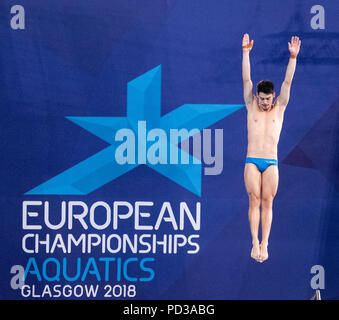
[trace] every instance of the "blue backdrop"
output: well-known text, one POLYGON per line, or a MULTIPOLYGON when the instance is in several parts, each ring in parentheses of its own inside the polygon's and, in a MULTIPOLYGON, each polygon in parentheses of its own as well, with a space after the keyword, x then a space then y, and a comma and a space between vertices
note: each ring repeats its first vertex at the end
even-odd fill
MULTIPOLYGON (((323 265, 325 272, 325 289, 321 292, 324 299, 339 299, 339 130, 339 3, 335 1, 259 1, 147 0, 81 1, 22 0, 0 2, 0 29, 1 173, 0 275, 0 299, 28 299, 11 287, 11 266, 16 265, 26 266, 29 258, 34 257, 39 269, 46 259, 54 258, 60 261, 66 256, 72 265, 79 256, 86 262, 89 257, 153 258, 154 276, 151 281, 99 281, 93 271, 84 281, 75 281, 71 284, 136 285, 136 299, 309 299, 315 291, 310 287, 312 265, 323 265), (107 143, 68 120, 66 116, 101 117, 125 117, 127 105, 127 83, 161 65, 161 116, 185 104, 243 104, 241 69, 241 39, 247 31, 255 41, 251 56, 252 80, 272 79, 278 91, 283 80, 289 54, 287 44, 293 34, 300 37, 302 44, 278 149, 280 177, 278 193, 275 200, 268 261, 260 264, 250 258, 251 241, 247 216, 248 200, 243 181, 243 172, 247 146, 246 109, 242 108, 208 127, 212 129, 223 129, 223 172, 218 176, 201 175, 201 196, 197 195, 143 164, 86 195, 26 195, 28 191, 107 147, 107 143), (31 255, 22 250, 22 239, 27 233, 50 234, 112 233, 139 234, 127 220, 117 230, 107 229, 100 231, 90 228, 86 232, 77 224, 72 231, 64 228, 59 231, 23 229, 22 204, 26 200, 50 202, 51 221, 59 222, 61 201, 83 201, 89 205, 99 200, 111 204, 115 201, 154 201, 151 219, 154 223, 163 202, 170 201, 177 218, 179 202, 186 202, 191 209, 201 202, 201 230, 195 231, 187 224, 183 231, 175 231, 164 223, 158 231, 152 230, 150 234, 198 234, 200 250, 195 254, 188 254, 186 248, 175 254, 136 254, 130 253, 113 255, 96 251, 90 254, 82 254, 80 249, 66 255, 59 250, 52 254, 40 251, 31 255), (17 3, 25 8, 25 30, 13 30, 9 24, 13 16, 9 11, 17 3), (325 29, 312 29, 310 22, 314 15, 310 11, 314 4, 324 5, 325 13, 325 29)), ((70 284, 67 280, 39 281, 31 271, 25 282, 41 290, 45 285, 70 284)), ((102 289, 96 298, 104 298, 102 289)), ((56 271, 51 266, 50 275, 56 271)))

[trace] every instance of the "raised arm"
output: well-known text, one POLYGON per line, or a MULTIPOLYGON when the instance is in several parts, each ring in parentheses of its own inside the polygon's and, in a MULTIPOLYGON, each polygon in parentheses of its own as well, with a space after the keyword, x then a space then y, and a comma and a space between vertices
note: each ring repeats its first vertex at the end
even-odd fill
POLYGON ((289 49, 290 53, 290 56, 285 76, 285 78, 281 87, 281 89, 279 97, 278 96, 279 105, 286 107, 288 103, 290 95, 290 90, 292 82, 296 67, 297 56, 299 52, 301 44, 301 39, 300 41, 298 37, 294 36, 293 36, 288 44, 289 49))
POLYGON ((250 67, 250 63, 249 54, 253 46, 253 39, 250 43, 249 35, 248 34, 244 34, 242 42, 243 52, 242 67, 243 89, 244 101, 245 99, 246 106, 251 105, 253 100, 253 91, 252 93, 253 85, 251 80, 250 67))

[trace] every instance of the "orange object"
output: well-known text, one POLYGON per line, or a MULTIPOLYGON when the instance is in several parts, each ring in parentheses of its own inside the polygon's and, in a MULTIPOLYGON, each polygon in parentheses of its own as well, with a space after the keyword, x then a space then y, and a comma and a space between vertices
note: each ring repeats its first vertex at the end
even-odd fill
POLYGON ((242 47, 247 49, 252 48, 253 44, 250 43, 242 47))

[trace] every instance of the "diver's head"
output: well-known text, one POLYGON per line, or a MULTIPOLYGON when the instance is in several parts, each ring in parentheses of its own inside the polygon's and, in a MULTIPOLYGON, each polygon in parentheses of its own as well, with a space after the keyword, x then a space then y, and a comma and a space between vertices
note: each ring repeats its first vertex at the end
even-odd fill
POLYGON ((275 96, 274 87, 273 83, 271 81, 265 80, 261 80, 257 85, 257 95, 258 105, 261 110, 265 111, 270 110, 273 103, 273 100, 275 96))

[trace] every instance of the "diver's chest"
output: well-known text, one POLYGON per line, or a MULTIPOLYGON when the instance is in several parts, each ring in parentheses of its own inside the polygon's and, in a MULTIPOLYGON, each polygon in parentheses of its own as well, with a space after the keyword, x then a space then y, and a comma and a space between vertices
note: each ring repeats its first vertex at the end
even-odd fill
POLYGON ((262 112, 256 111, 249 114, 248 115, 248 124, 254 127, 279 127, 281 124, 281 120, 279 116, 275 110, 273 110, 269 112, 262 112))

